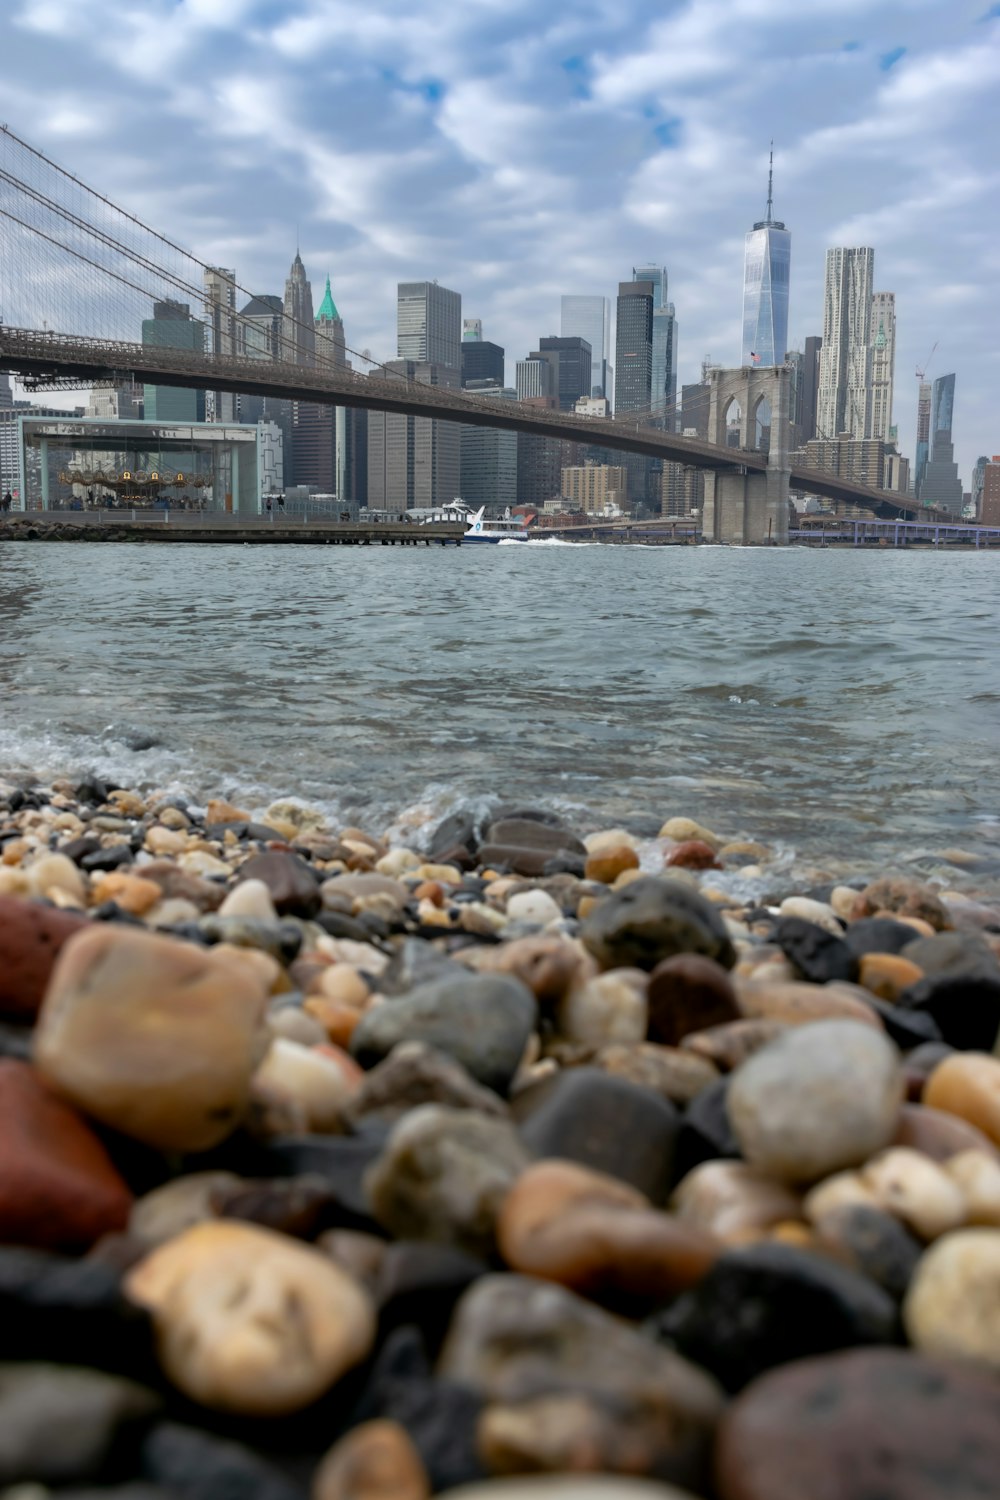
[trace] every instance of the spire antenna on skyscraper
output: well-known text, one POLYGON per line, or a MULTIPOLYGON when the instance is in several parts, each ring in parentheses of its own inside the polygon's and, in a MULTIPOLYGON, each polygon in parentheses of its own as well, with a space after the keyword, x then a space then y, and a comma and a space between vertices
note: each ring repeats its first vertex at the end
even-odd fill
POLYGON ((770 143, 769 175, 768 182, 767 213, 766 218, 769 225, 773 222, 773 138, 770 143))

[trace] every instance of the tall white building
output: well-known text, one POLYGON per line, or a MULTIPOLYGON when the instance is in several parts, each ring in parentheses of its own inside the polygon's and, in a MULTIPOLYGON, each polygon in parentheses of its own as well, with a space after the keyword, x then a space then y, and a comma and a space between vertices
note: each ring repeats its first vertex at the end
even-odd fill
POLYGON ((585 339, 591 348, 591 395, 610 396, 608 385, 608 360, 610 352, 610 305, 607 297, 595 295, 574 295, 561 296, 560 337, 579 337, 585 339))
POLYGON ((871 333, 874 250, 869 247, 855 248, 832 248, 827 251, 824 302, 824 319, 817 402, 817 436, 828 441, 844 433, 859 439, 865 438, 869 426, 868 405, 871 364, 871 333))
POLYGON ((397 355, 401 359, 461 370, 462 314, 462 295, 430 281, 410 283, 399 283, 397 289, 397 355))
POLYGON ((892 418, 896 325, 894 292, 875 292, 872 297, 870 326, 871 370, 866 437, 889 443, 893 422, 892 418))

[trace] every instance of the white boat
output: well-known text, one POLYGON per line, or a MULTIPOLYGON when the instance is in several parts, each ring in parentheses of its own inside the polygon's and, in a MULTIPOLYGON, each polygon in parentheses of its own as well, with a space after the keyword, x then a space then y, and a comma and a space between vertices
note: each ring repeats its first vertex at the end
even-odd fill
POLYGON ((462 543, 498 543, 502 541, 525 542, 529 540, 530 519, 511 516, 509 508, 502 519, 484 519, 485 507, 481 507, 477 512, 467 514, 467 529, 462 538, 462 543))

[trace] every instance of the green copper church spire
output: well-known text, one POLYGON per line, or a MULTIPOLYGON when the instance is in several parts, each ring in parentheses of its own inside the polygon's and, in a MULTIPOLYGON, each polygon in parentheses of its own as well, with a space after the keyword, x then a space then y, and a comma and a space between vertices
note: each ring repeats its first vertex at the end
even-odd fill
POLYGON ((330 277, 328 273, 324 296, 315 317, 315 322, 331 322, 340 320, 340 316, 332 296, 330 277))

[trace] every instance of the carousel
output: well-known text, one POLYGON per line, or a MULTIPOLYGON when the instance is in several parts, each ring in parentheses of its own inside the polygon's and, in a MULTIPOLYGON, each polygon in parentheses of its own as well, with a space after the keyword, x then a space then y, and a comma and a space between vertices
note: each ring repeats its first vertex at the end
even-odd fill
POLYGON ((100 508, 152 509, 171 505, 181 509, 205 510, 210 504, 213 481, 210 475, 177 471, 166 473, 159 470, 89 468, 75 467, 58 472, 59 483, 72 487, 77 498, 85 504, 100 508))

